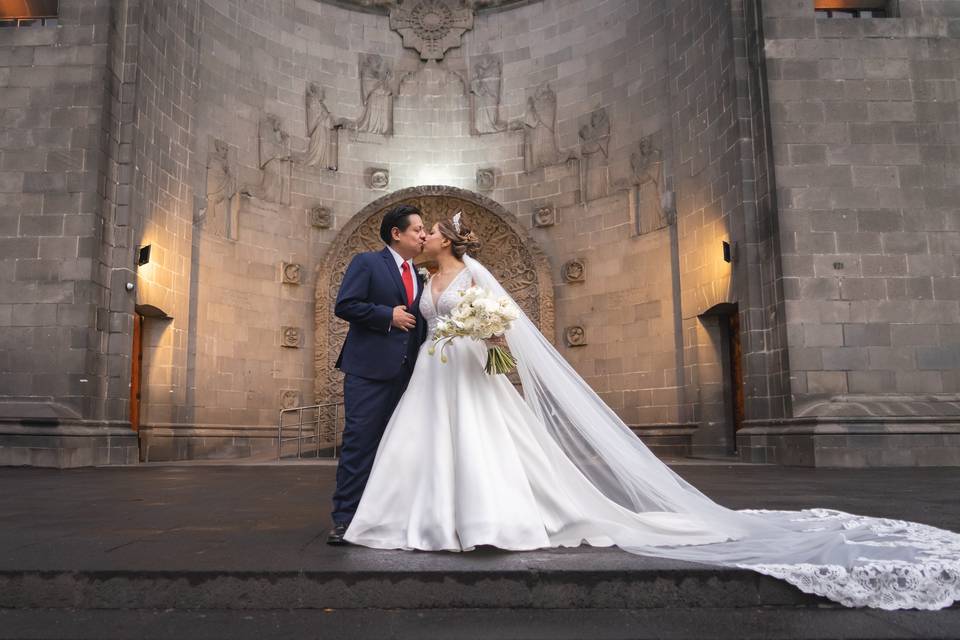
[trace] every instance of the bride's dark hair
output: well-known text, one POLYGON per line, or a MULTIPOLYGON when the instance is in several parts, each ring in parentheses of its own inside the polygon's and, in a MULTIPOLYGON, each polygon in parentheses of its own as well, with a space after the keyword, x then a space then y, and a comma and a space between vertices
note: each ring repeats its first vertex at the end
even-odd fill
POLYGON ((461 215, 459 222, 459 233, 451 220, 441 220, 438 224, 438 228, 441 234, 446 238, 451 241, 451 249, 453 254, 457 259, 461 259, 466 252, 476 253, 482 246, 479 238, 470 228, 461 215))

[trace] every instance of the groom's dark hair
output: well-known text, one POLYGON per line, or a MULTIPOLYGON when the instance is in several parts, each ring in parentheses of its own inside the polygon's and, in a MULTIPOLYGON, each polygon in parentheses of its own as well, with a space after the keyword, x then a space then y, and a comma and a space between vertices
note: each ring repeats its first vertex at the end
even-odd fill
POLYGON ((392 229, 396 227, 402 232, 406 230, 410 224, 410 215, 421 215, 420 209, 413 205, 407 204, 401 204, 392 208, 385 214, 381 224, 379 234, 384 243, 390 246, 392 243, 392 229))

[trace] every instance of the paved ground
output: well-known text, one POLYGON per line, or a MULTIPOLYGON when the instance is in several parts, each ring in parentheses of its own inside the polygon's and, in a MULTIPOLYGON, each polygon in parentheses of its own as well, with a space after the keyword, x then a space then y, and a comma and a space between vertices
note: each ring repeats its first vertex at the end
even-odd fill
MULTIPOLYGON (((398 570, 442 567, 465 563, 495 570, 518 563, 557 562, 557 554, 540 552, 515 554, 487 550, 466 554, 436 554, 333 548, 323 543, 330 522, 328 512, 335 469, 326 465, 278 465, 274 466, 152 466, 67 470, 0 467, 0 569, 114 569, 271 570, 382 567, 387 562, 398 570)), ((946 468, 908 469, 827 470, 743 465, 681 465, 673 467, 684 477, 720 503, 733 508, 797 509, 807 507, 828 507, 865 515, 908 519, 960 532, 960 470, 946 468)), ((571 569, 583 562, 593 566, 603 562, 675 565, 668 561, 639 558, 616 550, 585 550, 566 553, 571 569)))
MULTIPOLYGON (((196 465, 145 465, 136 467, 66 470, 0 467, 0 576, 33 571, 68 572, 236 572, 387 571, 408 575, 468 570, 473 573, 542 570, 569 572, 681 572, 698 565, 635 556, 612 549, 550 550, 515 554, 485 548, 472 553, 414 553, 325 546, 334 469, 329 465, 283 464, 258 466, 196 465)), ((298 638, 329 637, 490 638, 960 638, 960 606, 938 612, 890 612, 749 607, 698 609, 539 609, 327 610, 315 609, 247 611, 156 609, 0 609, 0 638, 298 638)), ((716 463, 683 463, 673 468, 721 504, 735 508, 795 509, 822 506, 869 515, 906 519, 960 531, 960 471, 953 469, 818 470, 716 463)))

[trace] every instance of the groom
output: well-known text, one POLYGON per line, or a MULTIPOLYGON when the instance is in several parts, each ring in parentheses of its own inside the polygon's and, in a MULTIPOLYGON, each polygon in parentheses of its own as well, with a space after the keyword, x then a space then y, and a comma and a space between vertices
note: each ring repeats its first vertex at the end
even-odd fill
POLYGON ((427 234, 418 208, 411 205, 401 204, 386 212, 380 227, 380 237, 387 246, 380 251, 361 253, 353 258, 344 276, 335 305, 335 315, 351 324, 336 365, 345 374, 344 389, 345 425, 333 499, 333 527, 327 539, 329 545, 345 544, 343 536, 357 508, 373 464, 374 458, 387 423, 408 384, 419 349, 426 337, 426 325, 419 311, 419 298, 424 285, 412 263, 422 250, 427 234))

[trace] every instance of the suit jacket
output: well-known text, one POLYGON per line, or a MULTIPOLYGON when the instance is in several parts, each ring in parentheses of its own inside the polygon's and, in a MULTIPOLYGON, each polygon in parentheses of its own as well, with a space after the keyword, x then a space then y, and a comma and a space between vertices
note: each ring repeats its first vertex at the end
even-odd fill
POLYGON ((347 269, 339 290, 334 311, 335 315, 350 324, 347 336, 335 366, 345 373, 375 380, 387 380, 399 376, 405 358, 413 366, 420 348, 427 335, 426 323, 419 310, 419 304, 425 285, 418 273, 412 274, 419 282, 417 295, 412 308, 407 310, 416 318, 416 327, 408 332, 391 326, 394 306, 407 305, 407 296, 397 264, 389 249, 385 247, 382 251, 361 253, 354 257, 347 269))

